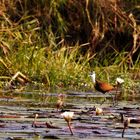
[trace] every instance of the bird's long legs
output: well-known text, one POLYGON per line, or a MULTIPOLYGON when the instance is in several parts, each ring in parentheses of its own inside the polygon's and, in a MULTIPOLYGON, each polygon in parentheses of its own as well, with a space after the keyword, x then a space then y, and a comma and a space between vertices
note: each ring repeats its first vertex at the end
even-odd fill
POLYGON ((107 99, 105 96, 104 99, 101 103, 100 105, 104 104, 104 103, 107 99))
POLYGON ((115 94, 114 97, 111 93, 113 103, 113 107, 114 106, 118 105, 117 96, 118 89, 119 85, 117 85, 115 94))
POLYGON ((115 93, 114 97, 111 93, 113 104, 113 106, 116 106, 118 104, 117 99, 117 95, 115 93))
MULTIPOLYGON (((118 103, 116 97, 117 99, 116 95, 116 93, 114 97, 111 93, 112 100, 113 102, 113 106, 116 106, 118 103)), ((102 101, 100 105, 104 104, 107 99, 106 96, 103 101, 102 101)))

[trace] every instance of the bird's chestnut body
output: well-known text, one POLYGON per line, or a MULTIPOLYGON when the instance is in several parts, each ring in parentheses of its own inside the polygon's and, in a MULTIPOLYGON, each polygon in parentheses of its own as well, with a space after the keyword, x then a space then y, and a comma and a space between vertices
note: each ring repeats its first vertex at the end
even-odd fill
POLYGON ((100 92, 105 94, 105 93, 110 91, 114 89, 114 86, 113 86, 108 83, 97 80, 94 81, 96 81, 94 85, 95 89, 100 92))
POLYGON ((98 91, 105 94, 105 93, 110 91, 114 89, 114 85, 113 87, 111 84, 104 82, 101 81, 96 79, 96 76, 94 71, 91 75, 90 75, 94 84, 94 88, 98 91))

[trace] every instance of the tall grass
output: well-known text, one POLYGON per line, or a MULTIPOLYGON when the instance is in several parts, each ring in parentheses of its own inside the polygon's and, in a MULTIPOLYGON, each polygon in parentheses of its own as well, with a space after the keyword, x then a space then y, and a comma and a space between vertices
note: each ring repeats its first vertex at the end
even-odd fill
MULTIPOLYGON (((90 79, 88 76, 89 72, 95 70, 98 74, 98 78, 114 83, 115 77, 120 76, 124 77, 128 81, 135 80, 139 78, 137 75, 134 79, 133 76, 129 77, 129 73, 139 73, 140 62, 139 59, 140 55, 138 53, 140 44, 139 43, 139 35, 140 31, 138 23, 139 23, 139 15, 136 13, 139 12, 139 0, 135 1, 133 7, 127 1, 107 0, 83 0, 79 1, 65 0, 56 1, 52 0, 48 1, 42 0, 33 0, 32 2, 29 0, 16 0, 6 1, 2 0, 0 4, 0 72, 0 76, 1 80, 9 80, 14 73, 20 71, 28 76, 33 81, 37 81, 45 84, 46 87, 79 87, 89 82, 91 86, 90 79), (137 54, 135 60, 134 58, 135 54, 137 54)), ((129 82, 125 85, 132 86, 129 82)))

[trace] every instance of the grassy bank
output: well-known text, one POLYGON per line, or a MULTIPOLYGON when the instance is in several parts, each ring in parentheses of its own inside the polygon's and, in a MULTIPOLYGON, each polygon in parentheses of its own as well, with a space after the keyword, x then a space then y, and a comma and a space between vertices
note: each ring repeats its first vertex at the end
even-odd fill
POLYGON ((0 75, 1 87, 3 88, 7 82, 9 82, 12 76, 19 71, 28 77, 33 83, 42 83, 44 88, 64 88, 83 89, 93 86, 88 75, 91 71, 95 70, 98 78, 111 83, 114 83, 116 77, 121 77, 125 79, 124 89, 130 91, 134 89, 134 87, 138 87, 140 74, 139 47, 139 18, 137 12, 139 12, 139 1, 135 1, 133 8, 128 2, 107 1, 107 2, 99 0, 95 2, 94 0, 89 1, 87 0, 79 2, 73 2, 70 0, 62 0, 58 2, 52 0, 48 1, 32 1, 32 3, 27 0, 19 1, 21 0, 11 0, 10 2, 6 1, 1 2, 0 21, 0 75))

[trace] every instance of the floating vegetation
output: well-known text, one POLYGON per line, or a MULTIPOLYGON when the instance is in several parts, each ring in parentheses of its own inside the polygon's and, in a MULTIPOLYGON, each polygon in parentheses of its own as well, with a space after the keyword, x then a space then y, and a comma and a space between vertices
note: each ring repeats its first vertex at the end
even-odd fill
MULTIPOLYGON (((71 92, 72 95, 68 94, 69 98, 67 98, 64 106, 59 112, 56 108, 56 104, 55 99, 53 102, 48 100, 47 104, 43 106, 40 105, 40 101, 36 100, 36 98, 30 98, 30 100, 25 99, 27 93, 20 93, 25 95, 19 100, 17 94, 15 98, 11 99, 7 102, 4 98, 0 100, 1 105, 0 108, 1 111, 0 116, 0 139, 8 139, 12 138, 17 139, 17 138, 24 139, 34 139, 36 136, 39 139, 43 139, 47 138, 54 139, 65 139, 65 138, 69 139, 73 138, 78 139, 84 138, 85 139, 91 139, 95 138, 100 139, 104 138, 113 139, 120 139, 121 137, 135 139, 139 139, 140 128, 139 107, 139 99, 134 101, 130 101, 124 102, 119 100, 117 106, 112 106, 112 104, 111 96, 106 98, 108 99, 101 109, 99 104, 95 102, 98 98, 97 96, 95 101, 88 99, 89 98, 93 98, 96 94, 100 96, 103 94, 95 93, 91 93, 94 96, 86 98, 90 93, 80 93, 79 91, 79 96, 76 96, 74 92, 71 92), (66 125, 64 118, 68 123, 69 129, 66 125)), ((53 94, 53 98, 57 99, 58 94, 51 93, 50 98, 53 94)))

